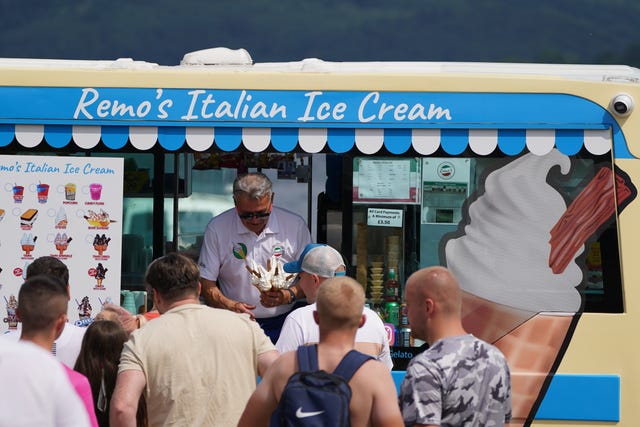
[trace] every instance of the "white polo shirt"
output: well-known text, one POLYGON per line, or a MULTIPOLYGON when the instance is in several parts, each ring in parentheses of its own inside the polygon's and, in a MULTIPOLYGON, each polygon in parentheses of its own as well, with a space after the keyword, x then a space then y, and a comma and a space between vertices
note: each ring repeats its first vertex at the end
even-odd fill
POLYGON ((263 231, 258 235, 246 228, 242 223, 234 207, 211 219, 206 229, 199 259, 200 275, 205 279, 216 281, 219 288, 226 297, 256 306, 253 314, 258 318, 267 318, 286 313, 291 309, 291 304, 269 308, 260 305, 260 293, 251 283, 250 273, 245 267, 247 260, 252 260, 266 268, 267 262, 273 254, 280 254, 283 263, 297 260, 307 244, 311 242, 310 233, 304 220, 296 214, 274 206, 263 231))

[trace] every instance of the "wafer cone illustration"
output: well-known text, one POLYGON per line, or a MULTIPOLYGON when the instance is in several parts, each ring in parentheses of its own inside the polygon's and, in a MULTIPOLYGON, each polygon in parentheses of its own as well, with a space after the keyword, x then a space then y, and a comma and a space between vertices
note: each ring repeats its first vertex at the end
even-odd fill
POLYGON ((493 344, 500 349, 507 359, 511 370, 512 388, 512 425, 524 425, 557 358, 558 352, 564 342, 575 314, 551 313, 535 313, 510 307, 481 298, 469 293, 463 292, 463 325, 467 331, 475 336, 493 344))
POLYGON ((560 363, 584 304, 578 288, 584 283, 583 269, 574 261, 584 252, 586 242, 616 214, 616 204, 619 210, 635 197, 636 191, 623 172, 605 167, 598 169, 595 175, 568 208, 562 196, 546 181, 550 169, 558 165, 562 174, 569 174, 571 167, 570 159, 554 150, 546 156, 525 155, 488 175, 483 195, 468 206, 468 221, 461 236, 447 240, 445 249, 447 264, 456 276, 463 290, 463 325, 467 331, 499 348, 507 358, 512 373, 512 425, 529 425, 535 415, 536 403, 543 395, 546 381, 560 363))

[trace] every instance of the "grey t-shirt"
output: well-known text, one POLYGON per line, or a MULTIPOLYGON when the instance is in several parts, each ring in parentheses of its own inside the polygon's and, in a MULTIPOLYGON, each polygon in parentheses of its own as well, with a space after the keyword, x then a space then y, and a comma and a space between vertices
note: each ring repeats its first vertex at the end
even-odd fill
POLYGON ((470 335, 465 335, 445 338, 437 341, 428 349, 411 360, 401 387, 399 401, 405 425, 421 424, 447 426, 501 426, 511 421, 511 393, 510 372, 505 357, 497 348, 470 335))

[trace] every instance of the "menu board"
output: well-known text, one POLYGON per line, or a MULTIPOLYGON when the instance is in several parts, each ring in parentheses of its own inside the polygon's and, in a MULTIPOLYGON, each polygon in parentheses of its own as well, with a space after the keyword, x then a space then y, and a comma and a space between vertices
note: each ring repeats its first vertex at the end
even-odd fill
POLYGON ((372 158, 356 157, 353 161, 353 203, 389 203, 418 204, 420 195, 418 191, 420 176, 420 163, 414 158, 404 158, 400 159, 388 158, 372 158))
POLYGON ((0 285, 0 300, 2 304, 0 333, 18 327, 15 313, 20 285, 24 282, 28 265, 41 256, 54 256, 66 264, 70 272, 70 285, 69 320, 79 325, 87 325, 107 300, 119 303, 121 258, 123 187, 123 158, 115 158, 0 155, 0 285))

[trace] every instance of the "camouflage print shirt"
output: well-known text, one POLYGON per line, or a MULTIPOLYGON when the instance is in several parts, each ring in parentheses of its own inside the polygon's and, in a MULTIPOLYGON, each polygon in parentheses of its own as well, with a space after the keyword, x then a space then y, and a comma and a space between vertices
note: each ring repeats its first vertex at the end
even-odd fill
POLYGON ((510 372, 505 357, 497 348, 470 335, 449 337, 436 341, 431 347, 411 360, 401 387, 399 401, 405 425, 410 426, 414 424, 449 426, 501 426, 511 420, 511 393, 510 372))

